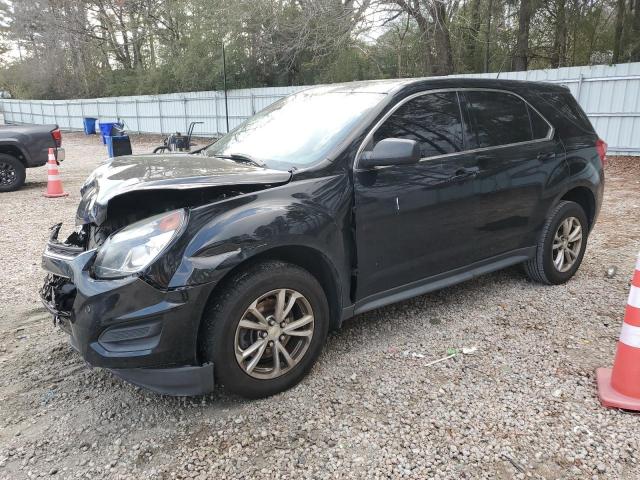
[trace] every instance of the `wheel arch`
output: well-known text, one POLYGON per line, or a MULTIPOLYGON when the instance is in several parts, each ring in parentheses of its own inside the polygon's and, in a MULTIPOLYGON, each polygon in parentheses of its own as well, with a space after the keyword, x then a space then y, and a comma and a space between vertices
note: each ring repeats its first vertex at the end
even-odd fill
POLYGON ((4 154, 12 156, 19 160, 26 168, 28 165, 29 158, 24 150, 14 143, 0 142, 0 154, 4 154))
POLYGON ((558 200, 558 202, 563 201, 572 201, 580 205, 585 212, 589 223, 589 230, 591 230, 594 224, 596 212, 596 201, 595 196, 591 189, 585 186, 575 186, 562 195, 558 200))
MULTIPOLYGON (((229 269, 217 283, 209 295, 208 302, 212 300, 218 293, 237 273, 258 263, 274 260, 290 263, 306 270, 318 280, 326 295, 330 313, 329 329, 340 328, 342 304, 338 273, 334 265, 326 255, 315 248, 303 245, 286 245, 284 246, 277 246, 260 252, 246 259, 229 269)), ((198 331, 198 345, 202 332, 198 331)), ((202 327, 201 320, 199 331, 202 327)))

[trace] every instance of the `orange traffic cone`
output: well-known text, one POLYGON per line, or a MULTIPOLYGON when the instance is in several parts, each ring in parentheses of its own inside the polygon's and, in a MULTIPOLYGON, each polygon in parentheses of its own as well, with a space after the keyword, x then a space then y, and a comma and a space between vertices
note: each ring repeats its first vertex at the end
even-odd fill
POLYGON ((61 180, 58 171, 58 167, 53 148, 49 148, 47 165, 48 175, 47 192, 42 195, 50 198, 67 196, 69 194, 64 192, 61 180))
POLYGON ((596 370, 599 396, 602 406, 622 408, 629 410, 640 411, 640 254, 634 272, 624 319, 617 347, 617 351, 613 369, 600 368, 596 370))

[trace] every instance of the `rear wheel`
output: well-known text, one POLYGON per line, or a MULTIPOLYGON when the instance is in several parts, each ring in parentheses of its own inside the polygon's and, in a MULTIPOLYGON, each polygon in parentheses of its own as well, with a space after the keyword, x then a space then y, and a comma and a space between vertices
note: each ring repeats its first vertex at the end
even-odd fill
POLYGON ((547 284, 562 284, 569 280, 577 271, 581 263, 586 247, 588 235, 588 223, 586 215, 583 209, 579 204, 569 201, 561 201, 547 219, 538 243, 535 257, 525 263, 525 271, 532 280, 547 284))
POLYGON ((26 171, 25 167, 20 160, 10 155, 4 154, 0 154, 0 192, 7 192, 16 190, 24 184, 26 176, 26 171))
POLYGON ((235 275, 211 300, 204 315, 200 341, 201 354, 204 360, 213 362, 216 381, 232 392, 248 398, 256 398, 268 396, 290 388, 301 380, 318 358, 327 335, 329 322, 329 309, 323 289, 311 274, 298 266, 278 261, 270 261, 255 265, 235 275))

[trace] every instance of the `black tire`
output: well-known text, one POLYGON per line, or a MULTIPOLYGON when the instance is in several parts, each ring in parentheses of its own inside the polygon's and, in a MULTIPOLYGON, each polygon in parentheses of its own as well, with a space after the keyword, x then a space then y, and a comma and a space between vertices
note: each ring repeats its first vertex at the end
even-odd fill
POLYGON ((535 256, 524 264, 525 271, 531 280, 548 285, 554 285, 563 284, 573 277, 580 266, 586 248, 588 236, 588 220, 583 208, 577 203, 570 201, 561 201, 552 211, 545 223, 536 248, 535 256), (559 271, 554 264, 553 253, 553 243, 555 235, 562 222, 572 217, 578 220, 581 228, 582 240, 578 254, 574 263, 567 271, 559 271))
POLYGON ((26 176, 26 170, 24 164, 19 159, 7 154, 0 154, 0 192, 9 192, 19 189, 24 184, 26 176))
POLYGON ((309 272, 295 265, 279 261, 266 261, 249 267, 237 273, 224 284, 219 292, 215 292, 204 312, 200 331, 199 346, 201 358, 214 364, 215 379, 217 384, 223 385, 228 391, 247 398, 258 398, 267 397, 290 388, 300 382, 319 357, 327 336, 329 321, 329 308, 323 288, 309 272), (285 373, 272 379, 259 379, 252 376, 243 369, 236 358, 236 330, 241 319, 251 304, 263 295, 276 289, 294 289, 305 297, 311 307, 314 319, 313 334, 304 353, 300 357, 299 361, 285 373))

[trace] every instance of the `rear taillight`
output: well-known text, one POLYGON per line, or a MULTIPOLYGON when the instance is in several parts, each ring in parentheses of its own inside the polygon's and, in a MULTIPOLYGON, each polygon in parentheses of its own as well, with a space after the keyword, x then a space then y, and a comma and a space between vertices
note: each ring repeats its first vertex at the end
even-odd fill
POLYGON ((598 138, 595 143, 595 147, 599 156, 603 167, 604 167, 606 163, 607 143, 601 139, 599 138, 598 138))
POLYGON ((62 142, 62 134, 59 128, 57 128, 53 130, 52 129, 51 134, 56 145, 56 147, 60 147, 62 142))

